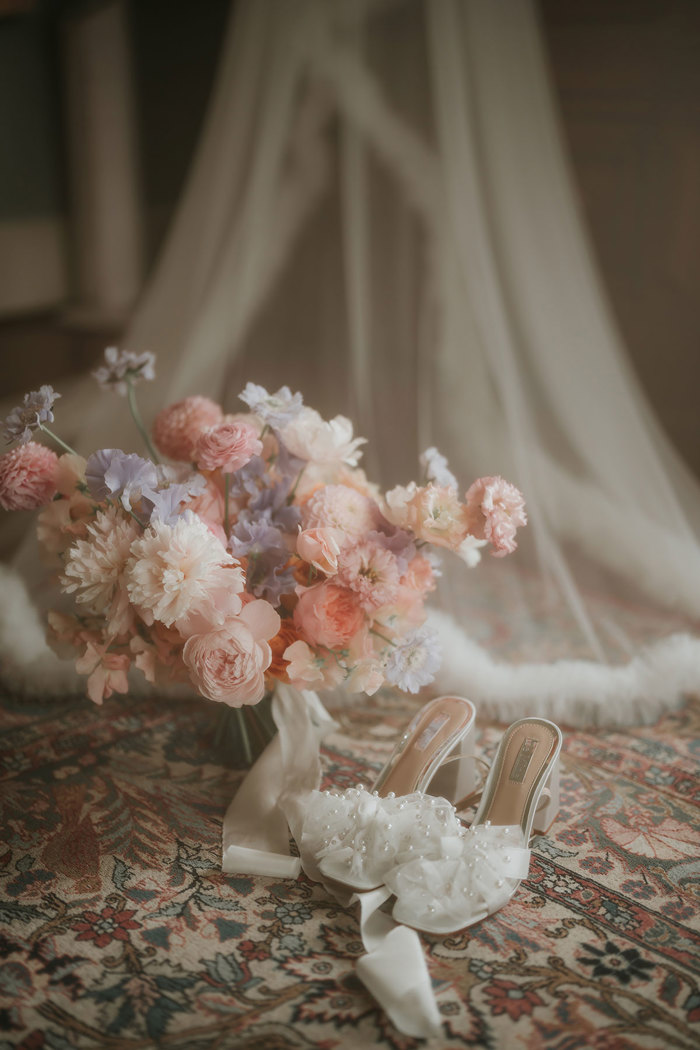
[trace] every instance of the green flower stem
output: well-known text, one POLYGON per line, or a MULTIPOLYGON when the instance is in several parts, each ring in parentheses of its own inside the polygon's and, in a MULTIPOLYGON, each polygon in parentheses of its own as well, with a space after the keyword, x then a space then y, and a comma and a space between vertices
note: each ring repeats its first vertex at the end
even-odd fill
POLYGON ((380 632, 373 628, 370 628, 370 633, 375 635, 393 646, 396 646, 396 642, 384 635, 380 632))
POLYGON ((150 458, 156 463, 160 463, 160 459, 155 450, 151 442, 137 406, 134 390, 132 377, 127 374, 126 378, 128 403, 134 421, 140 433, 148 451, 150 458))
POLYGON ((237 718, 241 735, 246 761, 251 766, 253 759, 245 716, 240 708, 235 708, 237 718))
POLYGON ((66 452, 73 455, 77 455, 77 452, 70 446, 63 441, 47 427, 43 423, 38 424, 39 429, 48 435, 54 441, 66 452))
POLYGON ((287 498, 287 504, 290 505, 292 504, 295 494, 302 476, 306 468, 307 464, 304 464, 298 474, 293 487, 287 498))
POLYGON ((229 505, 230 473, 224 473, 224 483, 225 487, 224 498, 225 507, 224 512, 224 531, 228 542, 229 538, 230 528, 229 505))

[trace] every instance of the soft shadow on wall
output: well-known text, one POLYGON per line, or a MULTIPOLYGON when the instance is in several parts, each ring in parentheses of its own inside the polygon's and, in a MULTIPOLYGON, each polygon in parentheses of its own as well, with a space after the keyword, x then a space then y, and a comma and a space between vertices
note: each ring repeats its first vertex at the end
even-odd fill
MULTIPOLYGON (((105 344, 118 339, 128 312, 129 287, 116 307, 92 302, 101 261, 80 265, 90 228, 89 201, 94 203, 95 185, 85 181, 92 164, 107 206, 102 207, 104 222, 115 221, 110 201, 118 197, 133 219, 134 230, 121 258, 135 288, 144 284, 182 189, 210 92, 230 0, 211 0, 199 5, 179 0, 106 0, 0 0, 0 137, 13 148, 0 149, 0 280, 6 289, 20 277, 20 293, 0 301, 0 395, 25 390, 93 365, 105 344), (115 98, 90 90, 90 60, 99 60, 100 47, 112 56, 115 79, 124 78, 131 120, 116 124, 110 117, 115 98), (122 174, 109 167, 112 183, 97 176, 111 148, 104 131, 121 136, 122 174)), ((604 281, 633 362, 664 427, 692 468, 700 475, 700 433, 695 395, 700 379, 700 296, 700 64, 696 60, 700 28, 700 3, 689 0, 540 0, 542 26, 574 172, 604 281)))

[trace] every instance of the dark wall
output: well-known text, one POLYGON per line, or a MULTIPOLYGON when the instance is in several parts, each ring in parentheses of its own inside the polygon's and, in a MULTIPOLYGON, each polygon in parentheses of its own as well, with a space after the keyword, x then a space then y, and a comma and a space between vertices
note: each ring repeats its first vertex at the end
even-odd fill
POLYGON ((700 476, 700 417, 697 394, 700 384, 700 8, 699 0, 540 0, 544 31, 573 167, 603 278, 634 365, 668 434, 700 476))

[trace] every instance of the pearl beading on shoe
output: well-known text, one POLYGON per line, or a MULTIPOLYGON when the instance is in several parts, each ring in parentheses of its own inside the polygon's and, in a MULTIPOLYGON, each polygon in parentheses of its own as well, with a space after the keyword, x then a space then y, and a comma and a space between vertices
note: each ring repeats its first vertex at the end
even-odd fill
POLYGON ((369 889, 385 883, 397 897, 393 915, 401 922, 435 932, 448 932, 479 920, 502 905, 511 896, 519 880, 526 875, 530 856, 519 827, 493 826, 490 821, 466 830, 449 802, 419 792, 397 799, 393 793, 384 798, 361 787, 339 792, 314 792, 308 800, 300 850, 312 870, 316 864, 322 875, 358 890, 369 889))

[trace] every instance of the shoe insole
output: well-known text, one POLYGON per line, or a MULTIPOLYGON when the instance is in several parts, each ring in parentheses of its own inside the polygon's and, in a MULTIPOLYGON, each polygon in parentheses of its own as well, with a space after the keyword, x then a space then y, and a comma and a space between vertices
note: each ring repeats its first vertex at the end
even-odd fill
POLYGON ((519 825, 525 828, 531 798, 543 778, 549 770, 551 756, 556 752, 559 739, 553 728, 546 723, 534 719, 514 726, 507 731, 496 755, 496 777, 489 789, 489 797, 484 799, 479 809, 478 818, 480 824, 488 820, 495 825, 519 825))
POLYGON ((380 796, 385 797, 392 791, 399 797, 416 791, 426 772, 439 751, 445 758, 474 716, 472 705, 457 697, 443 697, 431 702, 422 709, 409 727, 409 737, 401 748, 393 757, 374 785, 380 796))

